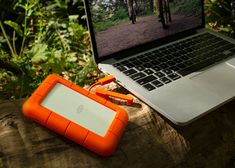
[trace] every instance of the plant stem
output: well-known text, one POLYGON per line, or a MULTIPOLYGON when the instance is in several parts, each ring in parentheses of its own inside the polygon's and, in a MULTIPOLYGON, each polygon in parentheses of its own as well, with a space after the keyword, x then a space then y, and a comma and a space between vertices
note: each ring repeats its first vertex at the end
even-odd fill
POLYGON ((65 51, 69 50, 69 47, 66 47, 66 43, 61 36, 60 32, 58 31, 60 30, 55 29, 57 30, 55 30, 60 40, 65 51))
POLYGON ((25 11, 24 24, 24 30, 22 43, 20 51, 20 57, 23 53, 23 51, 26 38, 27 32, 27 23, 28 15, 27 17, 28 11, 28 0, 27 3, 25 7, 25 11))
POLYGON ((7 42, 9 48, 11 52, 12 56, 16 54, 15 52, 14 54, 14 51, 8 38, 2 23, 0 20, 0 26, 4 36, 7 42))
POLYGON ((13 43, 12 41, 13 45, 13 49, 15 54, 17 54, 16 50, 15 41, 16 40, 15 36, 16 34, 14 30, 13 33, 13 43))

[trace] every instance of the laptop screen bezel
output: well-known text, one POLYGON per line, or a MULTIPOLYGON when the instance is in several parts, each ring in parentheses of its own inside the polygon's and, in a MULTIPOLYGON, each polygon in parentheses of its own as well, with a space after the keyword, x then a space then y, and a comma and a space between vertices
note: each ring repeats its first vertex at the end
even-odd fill
POLYGON ((97 64, 108 59, 113 58, 119 59, 123 58, 148 50, 152 48, 157 47, 176 40, 190 35, 195 33, 196 30, 203 28, 205 28, 205 21, 204 4, 204 0, 201 0, 201 5, 202 9, 201 10, 202 24, 193 28, 165 37, 157 39, 153 41, 142 44, 120 51, 107 55, 99 57, 99 54, 97 48, 96 42, 94 29, 92 24, 92 20, 90 7, 89 0, 84 0, 85 12, 86 12, 87 20, 87 25, 89 30, 91 45, 94 59, 97 64))

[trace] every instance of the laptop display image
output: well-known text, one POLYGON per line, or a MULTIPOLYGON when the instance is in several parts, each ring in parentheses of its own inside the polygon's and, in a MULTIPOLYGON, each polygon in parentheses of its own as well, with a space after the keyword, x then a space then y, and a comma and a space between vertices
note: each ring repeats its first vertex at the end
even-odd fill
MULTIPOLYGON (((99 57, 105 56, 136 46, 162 38, 186 30, 203 25, 202 24, 202 13, 200 5, 200 0, 196 0, 196 3, 192 11, 178 9, 176 4, 169 3, 170 7, 172 8, 170 13, 171 21, 169 21, 168 27, 164 29, 160 21, 160 17, 157 16, 158 11, 151 8, 149 4, 142 4, 139 2, 137 2, 138 6, 146 6, 147 9, 141 13, 137 11, 136 12, 136 20, 135 24, 132 24, 131 21, 125 21, 125 18, 128 18, 128 11, 124 9, 128 9, 128 2, 125 3, 120 7, 116 9, 117 11, 113 13, 112 1, 90 1, 91 11, 92 25, 94 29, 95 35, 95 39, 98 53, 99 57), (120 11, 127 14, 122 17, 117 17, 116 13, 121 12, 120 11), (102 16, 98 15, 98 17, 96 12, 100 12, 104 10, 102 16), (114 25, 111 24, 106 27, 105 24, 114 21, 114 25), (141 17, 137 15, 139 13, 140 13, 141 17)), ((187 3, 182 6, 186 8, 190 6, 192 2, 188 1, 187 3)), ((133 4, 135 1, 133 0, 133 4)))
POLYGON ((185 125, 204 115, 235 97, 235 41, 225 36, 207 29, 204 26, 204 10, 203 1, 199 0, 190 1, 186 0, 180 1, 160 0, 152 1, 126 0, 122 1, 96 0, 85 0, 85 5, 93 52, 95 60, 101 70, 116 77, 121 85, 126 88, 162 115, 177 125, 185 125))

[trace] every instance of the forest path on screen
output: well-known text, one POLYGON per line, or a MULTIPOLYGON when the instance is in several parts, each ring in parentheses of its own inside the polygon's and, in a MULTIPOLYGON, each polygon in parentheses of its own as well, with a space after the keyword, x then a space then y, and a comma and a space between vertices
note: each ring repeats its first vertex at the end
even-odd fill
POLYGON ((153 16, 137 17, 137 21, 134 25, 130 22, 132 21, 113 26, 104 31, 96 32, 96 40, 98 52, 100 56, 104 56, 135 46, 160 38, 164 37, 171 34, 194 27, 197 25, 201 24, 201 19, 197 17, 193 16, 172 15, 172 22, 170 22, 168 29, 163 29, 161 22, 158 21, 158 16, 153 16))

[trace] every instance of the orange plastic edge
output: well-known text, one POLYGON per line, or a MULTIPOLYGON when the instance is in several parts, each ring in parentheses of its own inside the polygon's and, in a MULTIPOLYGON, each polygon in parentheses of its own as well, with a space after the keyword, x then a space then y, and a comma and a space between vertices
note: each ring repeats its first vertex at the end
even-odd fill
POLYGON ((88 97, 97 102, 103 105, 105 105, 107 101, 107 100, 98 96, 94 94, 90 93, 88 96, 88 97))
POLYGON ((119 139, 123 133, 124 129, 126 124, 125 124, 121 121, 119 119, 115 118, 111 125, 110 129, 108 130, 117 136, 119 139))
POLYGON ((41 95, 39 96, 45 97, 45 95, 47 95, 49 91, 50 91, 53 86, 52 84, 47 83, 43 83, 35 90, 34 94, 41 95))
POLYGON ((91 150, 100 155, 107 156, 111 155, 114 151, 117 145, 119 139, 124 129, 128 119, 127 113, 116 105, 96 95, 92 94, 87 91, 56 75, 49 75, 43 82, 39 87, 40 87, 25 103, 23 106, 23 113, 28 117, 36 121, 54 131, 74 141, 79 144, 81 144, 91 150), (82 94, 107 107, 116 112, 115 118, 104 137, 95 134, 80 126, 45 108, 40 105, 41 101, 43 100, 50 90, 56 83, 60 83, 82 94), (118 120, 123 121, 122 125, 118 120))
POLYGON ((65 137, 66 137, 79 144, 82 145, 89 131, 86 129, 72 122, 70 122, 69 126, 68 126, 66 131, 65 133, 65 137))
POLYGON ((102 156, 110 156, 115 150, 117 146, 118 142, 118 138, 113 133, 109 132, 106 133, 105 137, 101 137, 96 134, 89 132, 85 141, 84 142, 83 146, 98 154, 102 156), (94 143, 95 142, 97 143, 94 143))
POLYGON ((42 83, 47 82, 45 83, 53 84, 55 80, 56 81, 59 77, 60 76, 53 74, 51 74, 47 76, 42 83))
POLYGON ((45 126, 48 118, 51 113, 49 110, 39 105, 41 101, 43 98, 41 96, 34 94, 23 104, 22 111, 23 109, 23 114, 27 117, 32 119, 41 124, 45 126))
POLYGON ((118 109, 118 106, 116 104, 109 102, 111 101, 106 101, 105 106, 111 109, 112 111, 113 109, 116 113, 116 109, 118 109))
POLYGON ((70 88, 86 96, 88 96, 89 93, 90 92, 74 84, 70 87, 70 88))
POLYGON ((115 116, 125 124, 126 123, 127 123, 129 118, 127 113, 123 108, 119 107, 117 107, 116 109, 117 115, 115 116))
POLYGON ((52 112, 47 121, 46 127, 61 135, 64 135, 67 127, 68 127, 68 126, 70 122, 70 121, 63 117, 53 112, 52 112))

